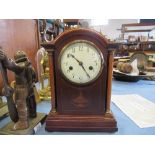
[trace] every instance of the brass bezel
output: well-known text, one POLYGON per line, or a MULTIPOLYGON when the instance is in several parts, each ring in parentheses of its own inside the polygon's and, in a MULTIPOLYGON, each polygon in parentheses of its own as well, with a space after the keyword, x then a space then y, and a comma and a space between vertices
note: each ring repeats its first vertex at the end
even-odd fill
POLYGON ((98 79, 102 72, 104 65, 104 59, 103 55, 101 51, 93 42, 87 40, 83 40, 84 39, 80 40, 75 40, 67 44, 62 48, 58 58, 58 67, 64 79, 68 81, 72 84, 80 86, 88 85, 88 84, 92 83, 98 79), (86 43, 92 46, 96 49, 97 49, 98 52, 101 58, 101 67, 99 72, 96 77, 89 81, 90 82, 83 83, 79 83, 72 81, 65 76, 61 68, 61 58, 64 52, 70 45, 74 44, 77 43, 86 43))

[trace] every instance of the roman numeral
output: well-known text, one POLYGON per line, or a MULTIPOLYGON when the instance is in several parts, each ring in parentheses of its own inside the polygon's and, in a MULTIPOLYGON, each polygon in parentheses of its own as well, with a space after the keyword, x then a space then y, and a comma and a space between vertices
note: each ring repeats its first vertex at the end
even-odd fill
POLYGON ((83 45, 79 45, 79 51, 83 51, 83 45))
POLYGON ((75 53, 75 47, 72 47, 72 53, 75 53))
POLYGON ((87 52, 89 52, 89 47, 87 47, 87 52))

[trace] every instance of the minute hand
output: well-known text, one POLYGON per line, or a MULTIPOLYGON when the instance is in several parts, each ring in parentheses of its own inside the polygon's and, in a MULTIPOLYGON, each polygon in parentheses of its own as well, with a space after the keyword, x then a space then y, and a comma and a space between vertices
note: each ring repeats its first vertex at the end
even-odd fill
POLYGON ((83 63, 81 66, 84 71, 85 71, 86 75, 90 78, 90 76, 85 69, 83 65, 83 63))
POLYGON ((83 62, 79 61, 73 54, 69 54, 71 57, 75 59, 85 72, 88 77, 90 78, 90 76, 85 69, 83 65, 83 62))

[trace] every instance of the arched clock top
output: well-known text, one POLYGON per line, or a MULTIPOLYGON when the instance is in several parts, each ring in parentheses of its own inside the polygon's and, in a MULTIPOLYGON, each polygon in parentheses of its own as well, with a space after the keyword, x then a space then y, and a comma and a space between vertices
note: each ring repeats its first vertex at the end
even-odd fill
POLYGON ((61 46, 64 42, 66 44, 68 42, 79 39, 88 40, 94 42, 95 42, 106 48, 108 45, 108 41, 103 35, 96 31, 91 29, 87 29, 79 28, 80 29, 76 29, 68 30, 60 34, 60 35, 54 40, 55 41, 50 43, 55 44, 56 47, 60 45, 61 43, 61 46))

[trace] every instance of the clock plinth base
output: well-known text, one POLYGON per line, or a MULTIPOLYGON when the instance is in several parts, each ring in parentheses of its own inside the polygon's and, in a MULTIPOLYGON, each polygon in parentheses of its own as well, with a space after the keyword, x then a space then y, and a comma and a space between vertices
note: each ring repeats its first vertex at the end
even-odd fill
POLYGON ((79 115, 81 116, 75 115, 61 115, 57 113, 53 113, 51 112, 47 118, 46 121, 46 130, 49 131, 61 131, 66 132, 66 131, 85 132, 89 131, 92 132, 114 132, 118 130, 116 121, 111 113, 110 115, 109 113, 108 117, 105 115, 79 115))

